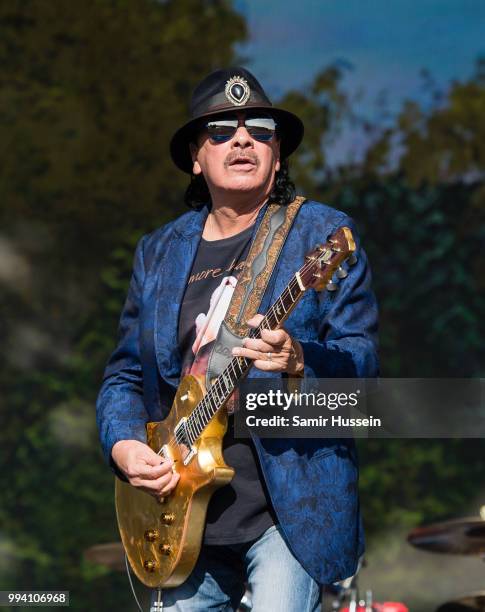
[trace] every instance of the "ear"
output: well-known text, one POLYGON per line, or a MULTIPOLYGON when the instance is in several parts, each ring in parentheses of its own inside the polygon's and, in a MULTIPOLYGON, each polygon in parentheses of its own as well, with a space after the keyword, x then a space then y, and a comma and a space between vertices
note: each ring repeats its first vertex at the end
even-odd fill
POLYGON ((193 169, 192 171, 194 175, 196 175, 201 174, 202 170, 198 161, 197 160, 198 152, 198 148, 193 142, 189 144, 191 156, 193 163, 193 169))
POLYGON ((281 166, 279 158, 278 158, 275 165, 275 171, 277 172, 279 171, 281 166))

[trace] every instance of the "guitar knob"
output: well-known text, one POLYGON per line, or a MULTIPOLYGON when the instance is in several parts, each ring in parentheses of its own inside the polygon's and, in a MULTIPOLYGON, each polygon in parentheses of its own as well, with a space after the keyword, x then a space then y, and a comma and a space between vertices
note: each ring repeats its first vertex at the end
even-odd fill
POLYGON ((150 542, 154 542, 155 541, 159 538, 159 534, 158 530, 154 529, 150 529, 145 532, 144 536, 146 541, 150 542))
POLYGON ((173 513, 164 513, 166 512, 162 513, 160 519, 163 524, 168 525, 172 524, 174 522, 175 518, 175 514, 173 513))
POLYGON ((347 259, 347 263, 352 266, 353 264, 354 266, 356 262, 357 264, 357 257, 355 253, 351 253, 353 254, 347 259))
POLYGON ((333 292, 337 290, 338 288, 337 284, 331 280, 327 283, 326 288, 327 290, 331 292, 333 292))
POLYGON ((341 279, 343 279, 347 277, 348 276, 348 272, 342 267, 340 266, 337 270, 337 277, 341 279))
POLYGON ((146 571, 152 573, 155 571, 156 567, 156 563, 154 560, 150 559, 149 560, 145 560, 143 565, 146 571))
POLYGON ((164 555, 170 555, 172 550, 171 545, 167 544, 161 544, 159 548, 160 553, 164 555))

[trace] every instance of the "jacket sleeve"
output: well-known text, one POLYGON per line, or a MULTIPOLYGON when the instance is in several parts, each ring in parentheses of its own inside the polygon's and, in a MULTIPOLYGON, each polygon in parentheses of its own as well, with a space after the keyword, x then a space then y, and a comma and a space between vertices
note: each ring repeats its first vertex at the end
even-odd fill
POLYGON ((145 425, 149 419, 143 403, 143 382, 140 358, 139 331, 139 322, 142 290, 145 273, 143 254, 144 237, 137 244, 134 259, 133 270, 128 293, 121 315, 118 330, 119 338, 118 345, 108 361, 96 405, 97 423, 104 456, 117 475, 122 476, 111 458, 111 451, 114 444, 120 440, 133 439, 146 442, 145 425))
POLYGON ((318 341, 299 341, 303 348, 305 367, 305 376, 319 378, 376 377, 379 371, 377 351, 378 310, 375 296, 371 288, 371 274, 365 252, 360 246, 354 223, 346 216, 337 226, 350 226, 357 245, 356 255, 358 260, 353 266, 345 265, 349 273, 345 279, 339 281, 335 292, 325 292, 320 300, 321 310, 321 322, 318 335, 318 341))

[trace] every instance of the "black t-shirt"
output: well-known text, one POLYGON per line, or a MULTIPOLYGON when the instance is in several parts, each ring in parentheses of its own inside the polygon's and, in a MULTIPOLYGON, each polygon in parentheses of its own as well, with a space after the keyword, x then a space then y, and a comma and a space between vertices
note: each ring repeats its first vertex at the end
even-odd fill
MULTIPOLYGON (((225 316, 239 274, 244 264, 251 243, 252 226, 230 238, 211 241, 201 240, 185 292, 180 313, 178 337, 182 360, 182 374, 205 374, 210 353, 220 325, 225 316)), ((233 416, 229 415, 228 428, 223 441, 223 451, 225 462, 236 470, 232 482, 215 492, 209 504, 204 539, 205 544, 231 544, 248 541, 257 538, 274 523, 275 518, 261 472, 255 449, 251 439, 234 438, 233 416)))

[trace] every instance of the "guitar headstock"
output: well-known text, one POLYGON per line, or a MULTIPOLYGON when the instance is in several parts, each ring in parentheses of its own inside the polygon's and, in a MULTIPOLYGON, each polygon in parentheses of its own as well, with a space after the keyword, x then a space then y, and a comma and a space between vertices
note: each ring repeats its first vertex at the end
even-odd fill
POLYGON ((331 291, 337 289, 337 284, 331 279, 336 271, 337 278, 344 279, 348 274, 347 270, 340 264, 347 260, 348 265, 353 265, 356 261, 355 253, 356 247, 350 228, 345 226, 338 229, 327 241, 324 245, 319 245, 311 252, 305 256, 306 263, 299 272, 301 280, 305 288, 313 288, 319 292, 325 288, 331 291))

